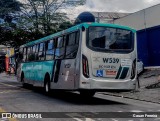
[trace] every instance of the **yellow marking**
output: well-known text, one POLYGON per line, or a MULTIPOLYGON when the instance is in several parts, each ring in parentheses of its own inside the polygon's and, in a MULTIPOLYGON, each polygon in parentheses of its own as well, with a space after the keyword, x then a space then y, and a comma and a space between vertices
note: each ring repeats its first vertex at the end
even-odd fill
MULTIPOLYGON (((4 110, 4 109, 0 107, 0 113, 6 113, 8 112, 4 110)), ((15 118, 6 118, 10 121, 19 121, 15 118)))

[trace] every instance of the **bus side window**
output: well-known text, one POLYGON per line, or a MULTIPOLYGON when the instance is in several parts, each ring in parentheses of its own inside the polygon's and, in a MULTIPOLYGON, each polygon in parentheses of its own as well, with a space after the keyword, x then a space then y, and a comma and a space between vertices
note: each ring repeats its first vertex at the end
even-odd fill
POLYGON ((28 50, 28 61, 33 61, 34 59, 34 54, 32 48, 33 50, 33 47, 29 47, 28 50))
POLYGON ((78 30, 76 33, 76 44, 79 45, 79 41, 80 33, 78 30))
POLYGON ((71 58, 75 58, 77 54, 78 49, 79 37, 79 32, 78 31, 73 33, 72 33, 68 35, 68 38, 66 44, 66 53, 65 58, 69 58, 67 59, 71 58))
POLYGON ((45 44, 44 43, 40 43, 39 52, 38 54, 39 60, 45 60, 45 44))
POLYGON ((46 60, 50 60, 54 59, 54 44, 53 40, 50 40, 46 42, 46 60))
POLYGON ((34 45, 33 48, 32 53, 33 57, 33 61, 36 60, 36 54, 35 56, 36 50, 37 45, 34 45))
POLYGON ((23 62, 25 62, 27 58, 27 54, 26 56, 27 52, 26 54, 27 50, 26 52, 27 48, 23 48, 23 62))
POLYGON ((55 55, 55 59, 63 59, 65 54, 65 49, 64 44, 63 37, 59 37, 56 39, 57 47, 56 45, 55 55))
POLYGON ((35 60, 39 60, 38 56, 39 48, 39 44, 36 45, 35 56, 35 60))
POLYGON ((29 61, 30 47, 27 47, 27 51, 26 49, 27 52, 26 57, 26 61, 29 61))

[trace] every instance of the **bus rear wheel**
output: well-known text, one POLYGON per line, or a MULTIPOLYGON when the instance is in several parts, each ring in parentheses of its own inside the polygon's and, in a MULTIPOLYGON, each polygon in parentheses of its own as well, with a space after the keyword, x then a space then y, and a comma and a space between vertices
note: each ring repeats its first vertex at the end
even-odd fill
POLYGON ((46 76, 44 82, 44 90, 45 94, 48 94, 46 95, 50 94, 51 89, 50 88, 50 80, 48 76, 46 76))
POLYGON ((80 95, 83 97, 90 98, 88 97, 93 97, 95 95, 95 91, 91 90, 80 90, 80 95))

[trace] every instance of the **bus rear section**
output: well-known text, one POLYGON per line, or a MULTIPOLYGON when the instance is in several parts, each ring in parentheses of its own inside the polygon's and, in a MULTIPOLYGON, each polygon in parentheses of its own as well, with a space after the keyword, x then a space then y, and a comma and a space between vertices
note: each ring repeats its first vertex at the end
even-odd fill
POLYGON ((87 89, 97 91, 129 91, 135 89, 136 83, 137 74, 136 69, 137 58, 136 39, 136 35, 135 31, 123 27, 99 26, 89 26, 83 33, 84 39, 82 42, 82 47, 81 62, 82 60, 81 67, 81 74, 79 87, 82 91, 87 89))

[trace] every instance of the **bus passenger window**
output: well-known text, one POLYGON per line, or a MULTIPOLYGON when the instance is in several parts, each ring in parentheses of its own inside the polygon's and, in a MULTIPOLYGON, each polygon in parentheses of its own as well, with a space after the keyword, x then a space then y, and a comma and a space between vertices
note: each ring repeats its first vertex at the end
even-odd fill
POLYGON ((32 50, 32 47, 29 47, 28 50, 27 54, 28 52, 28 61, 33 61, 34 59, 34 54, 32 50))
POLYGON ((76 34, 77 33, 72 33, 70 34, 69 35, 68 44, 66 45, 74 45, 75 43, 76 36, 75 38, 76 34))
POLYGON ((66 44, 66 53, 65 58, 75 58, 77 54, 78 49, 79 37, 79 32, 78 31, 73 33, 72 33, 67 36, 69 36, 66 44))
POLYGON ((34 45, 32 51, 32 56, 33 56, 32 60, 33 62, 36 58, 35 55, 36 49, 36 45, 34 45))
POLYGON ((56 39, 57 43, 57 47, 55 51, 55 59, 63 59, 65 54, 65 48, 63 43, 64 41, 63 42, 63 37, 58 37, 57 41, 56 39))
POLYGON ((24 48, 23 51, 23 62, 25 62, 27 58, 26 53, 27 55, 26 50, 28 48, 24 48))
POLYGON ((35 56, 35 60, 39 60, 38 55, 39 48, 39 44, 36 45, 35 56))
POLYGON ((38 56, 39 60, 44 60, 45 58, 45 51, 44 47, 45 49, 45 44, 44 43, 40 43, 39 51, 38 56))
POLYGON ((33 53, 37 52, 36 51, 36 45, 34 45, 33 48, 33 53))
POLYGON ((54 59, 54 47, 53 40, 51 40, 47 42, 46 45, 46 60, 50 60, 54 59))
POLYGON ((58 37, 57 44, 57 48, 63 47, 63 37, 58 37))
POLYGON ((27 59, 25 60, 29 61, 30 48, 29 46, 27 49, 27 59))
POLYGON ((79 43, 80 32, 78 30, 76 33, 76 44, 80 44, 79 43))

